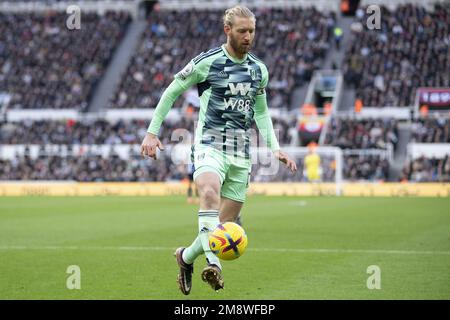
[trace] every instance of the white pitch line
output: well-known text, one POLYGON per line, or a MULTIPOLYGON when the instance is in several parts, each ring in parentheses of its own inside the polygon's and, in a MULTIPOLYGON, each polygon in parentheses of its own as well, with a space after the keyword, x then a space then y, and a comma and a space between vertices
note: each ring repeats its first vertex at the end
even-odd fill
POLYGON ((254 248, 253 251, 278 252, 283 252, 306 253, 352 253, 385 254, 393 254, 416 255, 450 255, 450 251, 427 251, 405 250, 375 250, 353 249, 302 249, 266 248, 254 248))
MULTIPOLYGON (((375 250, 353 249, 321 249, 315 248, 311 249, 293 248, 249 248, 248 251, 263 252, 280 252, 303 253, 350 253, 373 254, 389 254, 412 255, 450 255, 450 251, 428 251, 406 250, 375 250)), ((0 250, 8 251, 21 250, 96 250, 100 251, 104 250, 121 251, 166 251, 175 250, 175 247, 143 246, 8 246, 4 245, 0 246, 0 250)))

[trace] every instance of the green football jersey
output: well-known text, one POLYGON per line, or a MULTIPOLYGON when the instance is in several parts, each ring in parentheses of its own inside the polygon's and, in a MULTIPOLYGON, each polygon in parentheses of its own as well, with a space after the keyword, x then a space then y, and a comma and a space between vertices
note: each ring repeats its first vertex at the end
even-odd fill
POLYGON ((251 53, 246 54, 242 60, 238 60, 229 55, 224 45, 203 53, 192 59, 186 67, 175 75, 176 82, 186 90, 193 85, 197 85, 200 101, 199 119, 196 130, 194 144, 210 145, 228 154, 249 157, 250 139, 250 130, 254 117, 256 96, 264 93, 268 82, 268 70, 264 63, 251 53))

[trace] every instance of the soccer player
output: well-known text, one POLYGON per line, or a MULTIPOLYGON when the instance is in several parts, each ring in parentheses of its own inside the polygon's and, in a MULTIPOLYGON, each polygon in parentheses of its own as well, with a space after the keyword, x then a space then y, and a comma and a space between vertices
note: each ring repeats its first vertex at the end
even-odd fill
POLYGON ((141 146, 141 154, 156 159, 156 149, 165 149, 157 136, 162 123, 177 97, 191 86, 197 85, 200 99, 200 110, 191 157, 195 168, 194 179, 200 198, 200 204, 198 213, 199 229, 198 236, 189 247, 176 249, 175 256, 179 266, 178 283, 183 294, 189 294, 192 286, 193 263, 200 254, 204 253, 208 264, 202 271, 201 278, 215 290, 223 289, 224 283, 221 273, 222 269, 219 259, 211 251, 209 247, 208 235, 219 223, 236 220, 245 200, 250 176, 251 162, 249 154, 250 146, 250 128, 254 119, 261 134, 277 159, 283 163, 294 173, 297 169, 295 162, 285 153, 281 151, 269 116, 265 90, 269 80, 268 71, 263 62, 250 52, 254 38, 256 20, 254 14, 246 7, 238 5, 225 11, 223 18, 224 31, 227 37, 227 43, 203 53, 191 60, 181 71, 176 74, 173 81, 164 92, 155 110, 153 117, 141 146))
POLYGON ((321 175, 321 171, 320 164, 321 160, 319 155, 316 153, 316 149, 317 145, 315 142, 312 142, 308 144, 308 154, 305 158, 304 160, 305 168, 304 173, 309 181, 312 182, 316 182, 320 181, 321 175))

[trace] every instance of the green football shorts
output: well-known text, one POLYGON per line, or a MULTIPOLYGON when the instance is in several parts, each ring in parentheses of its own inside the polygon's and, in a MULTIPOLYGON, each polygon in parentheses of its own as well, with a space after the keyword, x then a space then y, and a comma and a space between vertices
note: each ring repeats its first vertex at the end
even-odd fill
POLYGON ((239 202, 245 202, 247 190, 249 185, 251 166, 251 159, 247 159, 226 154, 210 146, 199 144, 193 145, 191 157, 195 170, 193 175, 194 181, 201 174, 205 172, 213 172, 219 175, 221 183, 221 196, 239 202))

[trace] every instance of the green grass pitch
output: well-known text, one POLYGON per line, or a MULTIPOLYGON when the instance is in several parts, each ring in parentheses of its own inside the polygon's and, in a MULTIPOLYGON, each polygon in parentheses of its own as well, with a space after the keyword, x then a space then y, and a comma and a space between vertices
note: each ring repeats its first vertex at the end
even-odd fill
POLYGON ((243 223, 249 239, 248 251, 239 260, 223 262, 225 290, 216 293, 199 278, 205 263, 203 255, 195 263, 192 293, 188 296, 181 295, 176 284, 177 265, 172 254, 176 247, 189 245, 197 233, 197 205, 187 205, 184 197, 0 197, 0 299, 450 299, 450 198, 326 198, 270 197, 254 196, 249 198, 243 209, 243 223), (66 272, 69 265, 78 265, 81 271, 81 289, 68 290, 65 283, 70 275, 66 272), (371 275, 366 269, 374 264, 380 268, 381 289, 367 289, 367 280, 371 275))

